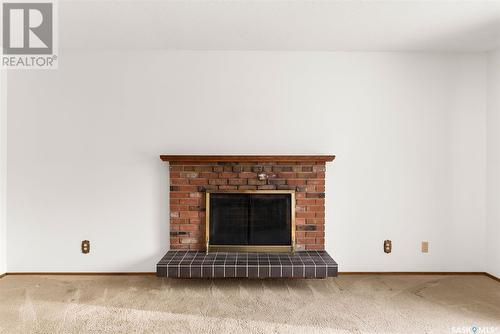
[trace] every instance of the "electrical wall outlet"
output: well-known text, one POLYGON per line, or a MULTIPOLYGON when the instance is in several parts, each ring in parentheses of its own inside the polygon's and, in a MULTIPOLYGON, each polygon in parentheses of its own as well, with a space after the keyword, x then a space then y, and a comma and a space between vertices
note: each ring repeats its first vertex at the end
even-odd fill
POLYGON ((90 251, 90 241, 88 240, 83 240, 81 244, 81 250, 83 254, 88 254, 90 251))
POLYGON ((422 241, 421 246, 421 252, 424 253, 428 253, 429 249, 429 242, 427 241, 422 241))
POLYGON ((392 241, 390 240, 384 240, 384 246, 383 246, 385 254, 386 253, 391 253, 392 251, 392 241))

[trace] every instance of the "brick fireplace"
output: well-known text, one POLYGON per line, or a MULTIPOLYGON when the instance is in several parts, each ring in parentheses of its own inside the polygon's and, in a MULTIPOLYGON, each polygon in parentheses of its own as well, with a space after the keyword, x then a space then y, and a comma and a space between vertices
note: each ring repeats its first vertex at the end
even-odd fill
MULTIPOLYGON (((317 155, 313 156, 210 156, 162 155, 161 160, 169 162, 170 184, 170 256, 175 252, 185 255, 203 254, 207 250, 206 211, 206 193, 211 192, 280 191, 289 191, 294 194, 294 250, 298 253, 302 251, 306 254, 321 255, 325 246, 325 181, 326 163, 333 160, 334 156, 317 155)), ((180 266, 175 274, 180 276, 180 266)))

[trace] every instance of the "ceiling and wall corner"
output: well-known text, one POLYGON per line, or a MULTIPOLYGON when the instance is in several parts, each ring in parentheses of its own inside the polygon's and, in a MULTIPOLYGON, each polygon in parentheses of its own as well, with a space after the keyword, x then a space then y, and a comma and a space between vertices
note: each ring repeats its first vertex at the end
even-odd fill
POLYGON ((487 238, 487 272, 497 277, 500 277, 500 196, 500 50, 488 53, 488 92, 487 135, 487 228, 486 232, 487 238))
POLYGON ((128 0, 92 1, 72 0, 60 2, 60 45, 66 49, 85 50, 196 50, 316 51, 471 52, 484 52, 500 46, 500 2, 496 1, 269 1, 197 1, 128 0))

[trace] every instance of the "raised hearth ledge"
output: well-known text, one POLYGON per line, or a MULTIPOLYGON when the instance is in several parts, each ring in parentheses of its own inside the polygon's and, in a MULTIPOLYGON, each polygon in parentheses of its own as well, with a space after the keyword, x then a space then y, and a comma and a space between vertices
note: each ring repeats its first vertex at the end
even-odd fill
POLYGON ((324 162, 329 162, 335 159, 335 155, 160 155, 161 160, 165 161, 174 162, 210 163, 223 162, 324 162))
POLYGON ((242 252, 238 253, 226 252, 207 252, 176 250, 170 250, 157 265, 157 276, 172 278, 319 278, 336 277, 338 272, 338 264, 324 251, 305 251, 293 253, 252 253, 242 252))

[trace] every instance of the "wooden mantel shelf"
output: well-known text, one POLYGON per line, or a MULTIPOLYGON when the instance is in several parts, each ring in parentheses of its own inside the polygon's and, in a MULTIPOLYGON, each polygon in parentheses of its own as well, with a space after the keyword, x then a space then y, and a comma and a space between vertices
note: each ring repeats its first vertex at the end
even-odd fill
POLYGON ((204 162, 210 163, 217 162, 326 162, 333 161, 336 157, 333 155, 161 155, 160 157, 162 161, 177 162, 195 162, 199 163, 204 162))

